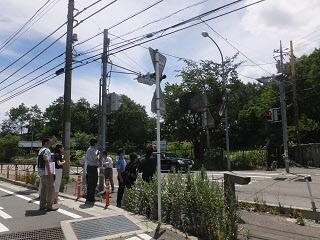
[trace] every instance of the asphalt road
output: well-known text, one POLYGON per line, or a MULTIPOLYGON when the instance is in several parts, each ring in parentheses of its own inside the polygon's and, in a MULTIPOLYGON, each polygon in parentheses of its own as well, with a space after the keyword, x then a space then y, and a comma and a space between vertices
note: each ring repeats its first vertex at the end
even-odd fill
POLYGON ((32 201, 36 196, 35 191, 29 190, 21 191, 17 191, 16 187, 8 183, 2 182, 0 180, 0 235, 8 233, 28 231, 49 228, 60 227, 60 221, 81 218, 85 217, 89 217, 90 215, 65 207, 60 208, 57 212, 38 211, 39 206, 39 202, 32 201))

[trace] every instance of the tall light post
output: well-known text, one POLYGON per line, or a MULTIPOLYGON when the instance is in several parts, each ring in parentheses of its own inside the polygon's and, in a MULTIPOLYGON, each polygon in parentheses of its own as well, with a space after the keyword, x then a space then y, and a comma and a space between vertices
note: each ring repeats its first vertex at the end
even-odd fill
POLYGON ((202 32, 202 36, 206 38, 209 38, 215 45, 219 51, 221 57, 222 73, 222 77, 223 85, 225 93, 225 108, 224 112, 225 118, 225 129, 226 147, 226 153, 227 163, 227 167, 230 172, 231 169, 231 165, 229 157, 230 146, 229 141, 229 130, 228 117, 227 98, 228 94, 230 90, 228 89, 227 88, 227 80, 225 74, 224 62, 224 58, 221 50, 219 46, 213 38, 206 32, 202 32))

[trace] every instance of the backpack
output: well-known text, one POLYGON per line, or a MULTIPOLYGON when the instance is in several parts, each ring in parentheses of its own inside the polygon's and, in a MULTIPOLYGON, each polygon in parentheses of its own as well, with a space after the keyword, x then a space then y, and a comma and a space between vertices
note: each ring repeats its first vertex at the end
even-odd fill
POLYGON ((46 150, 45 148, 38 156, 37 160, 37 164, 38 168, 43 169, 45 168, 44 153, 46 150))

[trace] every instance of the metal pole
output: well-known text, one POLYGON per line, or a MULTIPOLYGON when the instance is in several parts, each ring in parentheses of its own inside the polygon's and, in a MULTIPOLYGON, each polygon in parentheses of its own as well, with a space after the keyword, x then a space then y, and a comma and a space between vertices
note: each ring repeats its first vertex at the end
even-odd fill
MULTIPOLYGON (((283 137, 284 155, 283 153, 285 164, 285 168, 287 173, 289 173, 289 168, 288 149, 288 139, 287 124, 286 107, 285 96, 284 79, 282 78, 279 83, 280 98, 281 108, 282 123, 283 137)), ((280 40, 280 70, 282 74, 284 70, 283 65, 283 55, 282 44, 280 40)))
POLYGON ((99 81, 99 95, 98 116, 98 142, 101 147, 102 143, 102 138, 101 129, 102 113, 102 106, 101 108, 102 100, 102 96, 101 98, 102 92, 102 78, 100 78, 99 81))
POLYGON ((74 8, 74 0, 69 0, 68 7, 68 17, 67 30, 66 49, 65 72, 64 98, 64 120, 63 125, 64 123, 63 143, 65 151, 64 156, 66 162, 63 169, 64 171, 64 176, 68 178, 70 169, 70 145, 71 123, 71 93, 72 71, 72 54, 73 34, 73 30, 74 14, 73 16, 74 8))
MULTIPOLYGON (((290 41, 290 54, 291 74, 292 78, 293 96, 293 101, 294 113, 295 125, 296 131, 295 131, 297 142, 297 148, 296 155, 296 159, 301 159, 301 145, 299 127, 299 110, 297 96, 296 77, 296 64, 293 47, 293 43, 294 42, 290 41)), ((302 159, 303 166, 305 164, 304 159, 302 159)))
POLYGON ((103 65, 102 72, 102 112, 101 131, 101 146, 103 150, 106 150, 106 126, 107 108, 107 94, 106 90, 107 86, 107 74, 108 54, 108 47, 109 43, 108 34, 108 30, 104 29, 104 41, 102 60, 103 65))
MULTIPOLYGON (((225 131, 226 145, 226 149, 227 167, 228 171, 231 171, 231 164, 229 156, 230 149, 229 132, 228 114, 227 93, 226 94, 226 99, 225 116, 224 123, 225 121, 225 131)), ((227 82, 227 80, 225 74, 224 58, 221 50, 219 46, 213 38, 209 35, 208 36, 213 43, 215 44, 219 51, 221 58, 222 72, 222 78, 223 82, 224 90, 227 91, 227 86, 226 88, 227 82)))
POLYGON ((156 50, 155 60, 156 64, 156 97, 157 117, 157 122, 156 126, 157 132, 156 131, 157 139, 157 170, 158 188, 158 223, 161 224, 161 163, 160 136, 160 80, 161 76, 160 75, 159 56, 159 52, 156 50))

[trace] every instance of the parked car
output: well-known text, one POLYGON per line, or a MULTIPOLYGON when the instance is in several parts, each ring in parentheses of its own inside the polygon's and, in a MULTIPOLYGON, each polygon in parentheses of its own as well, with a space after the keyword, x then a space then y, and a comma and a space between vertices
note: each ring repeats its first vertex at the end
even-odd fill
MULTIPOLYGON (((194 164, 194 163, 191 159, 181 158, 177 156, 178 155, 171 153, 167 152, 161 154, 161 170, 172 171, 186 171, 191 170, 194 164)), ((150 156, 156 161, 156 155, 158 154, 154 153, 150 156)), ((145 155, 143 155, 138 159, 141 161, 143 161, 145 159, 145 155)))

